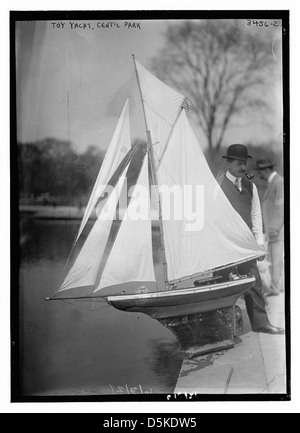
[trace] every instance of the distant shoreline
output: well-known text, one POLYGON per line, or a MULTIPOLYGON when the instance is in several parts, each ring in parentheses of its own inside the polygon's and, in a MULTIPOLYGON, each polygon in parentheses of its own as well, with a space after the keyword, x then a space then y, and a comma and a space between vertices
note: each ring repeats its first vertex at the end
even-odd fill
MULTIPOLYGON (((34 218, 45 219, 82 219, 85 211, 85 207, 80 208, 75 206, 60 206, 38 205, 19 205, 20 216, 25 216, 34 218)), ((95 218, 95 215, 91 215, 92 218, 95 218)))
MULTIPOLYGON (((68 206, 39 205, 31 205, 19 204, 19 210, 21 218, 28 218, 48 220, 82 220, 83 218, 86 207, 68 206)), ((96 211, 94 210, 88 218, 93 220, 97 219, 96 211)), ((121 215, 125 213, 126 209, 123 209, 123 213, 120 209, 121 215)), ((152 220, 155 221, 156 219, 155 215, 152 220)), ((158 229, 158 226, 153 228, 158 229)))

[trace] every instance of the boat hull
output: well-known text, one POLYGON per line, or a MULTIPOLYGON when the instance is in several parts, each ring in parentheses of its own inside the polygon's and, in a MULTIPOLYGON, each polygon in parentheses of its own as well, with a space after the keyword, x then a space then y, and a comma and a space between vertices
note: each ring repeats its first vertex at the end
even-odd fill
POLYGON ((235 344, 235 337, 242 328, 242 314, 240 308, 234 305, 238 298, 252 288, 255 281, 254 276, 224 283, 214 284, 208 286, 196 287, 165 292, 159 292, 152 294, 113 296, 108 298, 108 302, 116 308, 130 312, 141 312, 157 320, 175 335, 181 351, 188 358, 198 356, 211 352, 233 348, 235 344))
POLYGON ((116 308, 122 310, 130 312, 139 312, 144 313, 155 319, 161 319, 189 315, 222 309, 234 306, 238 298, 246 292, 251 289, 255 281, 255 277, 250 277, 224 283, 212 284, 208 286, 188 288, 162 292, 150 293, 135 295, 113 296, 108 296, 108 302, 116 308))

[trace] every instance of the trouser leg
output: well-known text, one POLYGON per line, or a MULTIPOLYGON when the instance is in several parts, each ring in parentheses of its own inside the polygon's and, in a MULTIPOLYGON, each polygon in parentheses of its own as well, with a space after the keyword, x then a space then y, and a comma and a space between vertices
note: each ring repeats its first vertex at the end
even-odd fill
POLYGON ((282 241, 269 242, 269 254, 271 265, 271 282, 270 293, 277 294, 283 292, 284 270, 284 242, 282 241))
POLYGON ((269 321, 265 306, 265 301, 263 295, 262 287, 262 283, 258 268, 256 262, 251 262, 239 266, 238 270, 240 274, 246 274, 255 276, 256 281, 253 287, 244 295, 246 306, 248 316, 253 330, 269 325, 269 321))

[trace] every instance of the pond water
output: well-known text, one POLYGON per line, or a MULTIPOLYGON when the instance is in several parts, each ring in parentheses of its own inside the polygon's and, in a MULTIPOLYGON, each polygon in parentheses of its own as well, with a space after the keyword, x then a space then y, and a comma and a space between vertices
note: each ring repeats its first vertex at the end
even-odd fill
POLYGON ((174 335, 157 321, 143 314, 122 312, 111 307, 105 301, 95 304, 83 302, 75 305, 70 301, 45 302, 44 297, 55 295, 71 246, 79 227, 79 221, 61 220, 40 220, 31 218, 21 219, 21 261, 19 279, 19 325, 21 396, 68 396, 132 394, 168 394, 174 391, 183 358, 180 352, 174 335))

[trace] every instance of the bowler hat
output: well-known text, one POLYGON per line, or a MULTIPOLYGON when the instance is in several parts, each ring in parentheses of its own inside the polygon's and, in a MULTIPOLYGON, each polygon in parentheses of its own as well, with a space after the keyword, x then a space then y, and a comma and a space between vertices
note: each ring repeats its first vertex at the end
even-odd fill
POLYGON ((222 158, 231 159, 243 160, 243 161, 248 159, 249 158, 253 158, 249 155, 248 154, 248 150, 246 146, 242 144, 231 144, 227 149, 227 154, 226 156, 222 156, 222 158))
POLYGON ((263 160, 258 160, 256 163, 257 166, 253 169, 256 170, 261 170, 271 168, 271 169, 275 166, 270 159, 261 159, 263 160))

